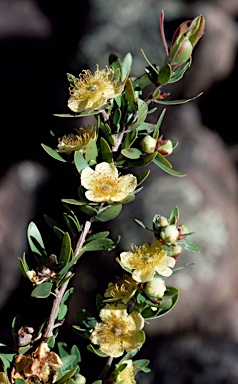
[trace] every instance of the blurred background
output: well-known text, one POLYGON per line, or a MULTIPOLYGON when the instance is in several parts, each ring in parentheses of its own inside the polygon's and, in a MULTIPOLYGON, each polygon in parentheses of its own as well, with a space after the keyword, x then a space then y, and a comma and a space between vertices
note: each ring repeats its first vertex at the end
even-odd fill
MULTIPOLYGON (((181 260, 184 270, 171 278, 167 284, 180 288, 179 302, 169 314, 146 325, 147 341, 138 355, 151 360, 151 373, 137 375, 138 384, 218 384, 234 384, 238 382, 237 358, 238 354, 238 237, 238 196, 237 192, 238 144, 236 110, 238 31, 238 0, 181 1, 177 0, 91 0, 87 1, 71 0, 0 0, 1 100, 0 226, 0 343, 11 343, 11 324, 13 316, 24 313, 23 322, 33 323, 37 309, 37 322, 43 321, 50 306, 46 299, 41 310, 39 300, 27 300, 32 289, 19 273, 18 260, 27 249, 26 229, 31 219, 37 223, 51 252, 56 253, 52 243, 51 232, 45 228, 43 213, 56 218, 61 214, 61 198, 72 197, 73 172, 70 167, 61 175, 62 166, 47 156, 40 144, 47 143, 51 128, 75 128, 79 121, 54 117, 53 113, 67 113, 68 88, 67 71, 77 76, 84 67, 94 72, 97 63, 101 69, 108 64, 108 55, 113 52, 122 58, 129 51, 134 56, 131 75, 139 76, 147 65, 141 53, 142 48, 152 63, 164 64, 159 28, 159 16, 162 9, 165 15, 165 31, 168 43, 179 24, 201 14, 205 16, 207 30, 193 53, 193 64, 181 81, 167 88, 173 99, 192 97, 203 91, 202 97, 184 105, 167 107, 161 131, 164 137, 180 143, 169 159, 175 169, 187 173, 186 178, 177 178, 167 175, 154 166, 144 188, 130 205, 126 206, 115 222, 106 224, 114 237, 122 235, 118 251, 129 249, 131 243, 141 243, 141 239, 149 241, 147 234, 134 221, 135 217, 150 227, 155 213, 168 216, 174 204, 179 206, 181 222, 196 234, 190 239, 201 248, 201 254, 182 253, 181 260), (186 266, 188 262, 196 265, 186 266)), ((95 314, 95 296, 97 292, 103 293, 112 274, 119 271, 114 255, 89 255, 82 259, 73 282, 75 289, 64 334, 80 346, 83 340, 76 338, 71 329, 75 310, 83 307, 95 314)), ((82 374, 95 358, 88 352, 86 360, 82 362, 82 374)))

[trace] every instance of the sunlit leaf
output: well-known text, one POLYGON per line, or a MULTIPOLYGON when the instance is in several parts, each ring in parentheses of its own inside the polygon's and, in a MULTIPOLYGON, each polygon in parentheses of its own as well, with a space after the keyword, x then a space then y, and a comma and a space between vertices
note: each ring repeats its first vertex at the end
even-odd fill
POLYGON ((43 148, 49 155, 57 160, 61 161, 62 162, 66 162, 66 160, 55 150, 44 144, 41 144, 41 145, 43 148))
POLYGON ((81 172, 84 168, 88 167, 88 163, 87 162, 84 158, 80 153, 79 151, 75 151, 74 156, 74 161, 76 168, 79 173, 81 173, 81 172))

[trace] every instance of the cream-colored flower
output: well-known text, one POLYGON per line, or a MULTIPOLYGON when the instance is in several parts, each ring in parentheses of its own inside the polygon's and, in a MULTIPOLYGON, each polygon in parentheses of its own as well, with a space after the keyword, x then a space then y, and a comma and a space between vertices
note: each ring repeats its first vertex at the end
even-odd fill
POLYGON ((115 381, 113 381, 113 384, 115 384, 120 383, 123 379, 123 384, 136 384, 135 378, 134 377, 134 373, 133 364, 132 360, 126 360, 121 364, 126 364, 126 366, 117 376, 115 381))
POLYGON ((106 291, 104 294, 105 297, 110 299, 105 300, 103 301, 110 302, 120 300, 125 304, 133 297, 136 292, 138 288, 138 282, 137 282, 133 279, 131 275, 127 274, 124 274, 121 280, 118 276, 116 283, 112 283, 110 282, 106 291))
POLYGON ((89 112, 99 109, 108 102, 108 100, 112 99, 120 95, 124 88, 124 83, 115 79, 115 74, 113 69, 106 67, 102 70, 98 70, 98 64, 96 70, 93 75, 90 70, 83 70, 79 77, 73 80, 73 84, 70 88, 70 97, 68 101, 68 107, 73 111, 79 113, 84 111, 89 112))
POLYGON ((95 139, 96 137, 96 126, 94 125, 87 125, 87 126, 73 129, 75 133, 73 133, 73 132, 67 135, 64 135, 59 141, 58 147, 57 151, 61 153, 71 154, 72 152, 79 151, 84 152, 90 140, 91 139, 95 139))
POLYGON ((172 270, 170 268, 174 267, 175 263, 175 259, 171 257, 167 256, 167 253, 164 249, 161 242, 157 239, 154 239, 152 244, 146 243, 143 245, 138 247, 136 246, 132 246, 132 251, 120 253, 121 265, 127 269, 133 270, 132 275, 133 279, 137 281, 142 283, 146 282, 152 278, 155 274, 159 274, 163 276, 169 276, 172 274, 172 270))
POLYGON ((108 355, 116 358, 123 355, 124 351, 130 352, 141 347, 145 340, 145 335, 142 329, 144 326, 144 319, 138 312, 134 311, 128 314, 126 305, 122 304, 115 305, 107 304, 100 312, 100 317, 102 322, 96 324, 90 337, 91 343, 98 345, 100 350, 108 355))
POLYGON ((13 369, 11 375, 11 380, 13 384, 16 379, 24 379, 27 384, 33 384, 37 382, 50 383, 54 383, 57 377, 58 373, 56 369, 62 366, 62 362, 59 356, 55 353, 51 352, 46 342, 42 342, 36 349, 35 351, 28 355, 24 355, 20 354, 16 356, 13 369))
POLYGON ((131 174, 128 174, 123 176, 119 176, 116 166, 112 163, 103 162, 96 165, 95 170, 90 167, 84 168, 81 174, 81 182, 82 186, 89 190, 85 194, 86 198, 91 201, 96 202, 106 202, 111 205, 114 202, 121 202, 129 196, 135 189, 137 185, 137 181, 136 177, 131 174))

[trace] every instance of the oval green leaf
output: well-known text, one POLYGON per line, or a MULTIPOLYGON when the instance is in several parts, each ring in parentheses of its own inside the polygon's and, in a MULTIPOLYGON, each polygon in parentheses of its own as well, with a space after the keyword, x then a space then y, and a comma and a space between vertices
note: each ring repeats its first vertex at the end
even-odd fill
POLYGON ((45 298, 49 296, 50 295, 53 284, 52 282, 43 282, 43 283, 39 285, 32 291, 31 296, 37 298, 45 298))

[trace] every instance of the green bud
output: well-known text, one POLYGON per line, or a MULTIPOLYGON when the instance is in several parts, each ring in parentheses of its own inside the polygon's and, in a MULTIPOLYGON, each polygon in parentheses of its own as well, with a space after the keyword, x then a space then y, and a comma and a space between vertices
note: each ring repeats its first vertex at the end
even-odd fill
POLYGON ((154 152, 156 147, 157 141, 156 139, 148 135, 146 135, 142 140, 140 144, 142 151, 147 153, 150 154, 154 152))
POLYGON ((164 156, 171 154, 173 151, 173 145, 171 140, 161 140, 158 149, 157 149, 160 154, 164 156))
POLYGON ((169 225, 169 222, 167 218, 163 216, 158 216, 158 218, 156 220, 155 224, 155 228, 158 229, 162 227, 165 227, 169 225))
POLYGON ((153 298, 160 298, 164 296, 164 293, 166 289, 166 287, 165 283, 163 279, 159 277, 158 278, 154 277, 153 278, 149 280, 146 284, 145 289, 145 293, 149 296, 153 298))
POLYGON ((186 236, 189 232, 188 227, 186 225, 182 224, 181 225, 180 224, 178 228, 179 234, 179 235, 178 239, 181 240, 185 238, 186 238, 186 236))
POLYGON ((165 243, 175 243, 177 241, 179 234, 179 232, 176 226, 177 225, 170 225, 161 229, 160 235, 161 239, 165 241, 165 243))
POLYGON ((170 60, 172 67, 174 66, 181 65, 187 62, 191 56, 192 54, 193 47, 189 39, 185 38, 182 35, 180 39, 180 40, 176 42, 176 43, 172 48, 170 56, 170 60))
POLYGON ((189 60, 192 54, 193 49, 202 36, 204 32, 205 28, 205 20, 203 16, 199 16, 194 19, 186 21, 180 25, 174 34, 171 45, 170 58, 170 62, 172 66, 178 66, 183 64, 189 60))
POLYGON ((174 244, 176 245, 170 246, 169 252, 169 256, 176 258, 180 255, 182 251, 182 247, 178 244, 174 244))

